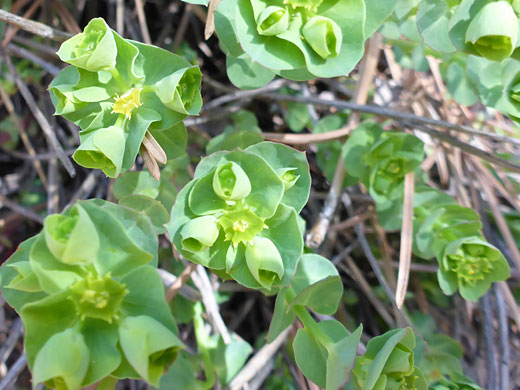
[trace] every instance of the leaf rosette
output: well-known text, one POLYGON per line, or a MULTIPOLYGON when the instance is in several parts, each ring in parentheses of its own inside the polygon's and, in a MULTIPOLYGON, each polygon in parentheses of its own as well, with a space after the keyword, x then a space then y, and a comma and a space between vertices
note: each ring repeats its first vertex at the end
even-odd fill
POLYGON ((177 329, 165 299, 162 282, 157 272, 157 239, 150 221, 143 214, 100 200, 79 202, 61 215, 53 215, 46 218, 42 232, 21 244, 19 249, 0 269, 1 287, 6 300, 21 315, 25 328, 25 350, 29 366, 33 373, 34 384, 43 382, 49 387, 64 390, 77 390, 109 377, 122 378, 142 378, 156 386, 164 370, 172 363, 183 344, 176 336, 177 329))
POLYGON ((223 278, 231 278, 248 287, 268 291, 283 284, 287 284, 294 272, 303 248, 302 235, 298 225, 298 214, 306 203, 310 189, 309 169, 304 154, 280 144, 262 142, 241 150, 216 152, 202 160, 195 171, 194 179, 181 190, 173 207, 171 221, 166 226, 171 240, 183 256, 196 263, 206 266, 223 278))
POLYGON ((446 294, 450 295, 459 290, 462 297, 468 300, 475 301, 487 292, 493 282, 506 280, 510 275, 510 269, 508 264, 502 253, 496 248, 478 236, 470 236, 453 241, 446 245, 437 257, 439 264, 438 278, 441 288, 446 294))
POLYGON ((155 140, 164 151, 156 160, 165 163, 163 153, 168 160, 179 156, 179 144, 186 146, 186 130, 182 121, 188 115, 197 115, 202 105, 200 90, 201 74, 199 69, 177 55, 156 47, 124 39, 108 27, 102 18, 91 19, 84 31, 63 43, 58 54, 63 61, 73 65, 63 69, 48 87, 57 113, 80 127, 80 145, 73 157, 77 163, 88 168, 101 169, 108 177, 115 177, 132 167, 146 135, 155 140), (172 146, 172 138, 176 145, 172 146))
POLYGON ((362 124, 352 132, 342 149, 342 153, 347 173, 354 178, 361 180, 369 190, 370 194, 375 201, 378 214, 381 221, 386 228, 397 228, 393 224, 400 224, 399 217, 400 206, 395 203, 402 203, 404 187, 404 178, 406 174, 417 170, 424 159, 424 143, 414 135, 383 130, 379 125, 372 122, 367 122, 362 124), (383 221, 390 220, 390 225, 383 221), (384 214, 389 212, 390 216, 384 214))
POLYGON ((393 1, 377 10, 371 9, 372 1, 358 0, 223 0, 215 12, 215 27, 223 49, 228 56, 227 67, 230 80, 241 88, 252 88, 259 87, 271 80, 275 74, 294 80, 306 80, 318 77, 335 77, 348 74, 360 60, 363 54, 365 40, 373 34, 391 12, 397 1, 393 1), (251 73, 245 80, 238 75, 251 73))
POLYGON ((350 384, 350 388, 354 389, 373 390, 403 390, 407 389, 414 390, 424 390, 428 389, 427 383, 420 369, 415 366, 414 358, 415 336, 410 328, 404 329, 394 329, 380 336, 374 337, 367 345, 366 353, 361 357, 357 359, 353 371, 353 379, 350 384))

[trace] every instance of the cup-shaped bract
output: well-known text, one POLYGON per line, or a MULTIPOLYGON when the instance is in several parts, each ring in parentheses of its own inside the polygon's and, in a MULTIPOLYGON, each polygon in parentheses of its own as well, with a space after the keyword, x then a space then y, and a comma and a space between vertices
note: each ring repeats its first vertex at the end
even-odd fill
POLYGON ((476 301, 487 292, 493 282, 506 280, 510 275, 510 269, 508 264, 502 253, 496 248, 478 236, 472 236, 468 237, 464 237, 448 243, 437 257, 439 264, 438 277, 441 288, 446 294, 450 295, 459 290, 462 297, 468 300, 476 301))
POLYGON ((59 52, 62 59, 72 65, 62 70, 49 86, 49 91, 57 113, 80 127, 80 146, 72 158, 84 167, 100 169, 109 177, 115 177, 132 167, 146 134, 155 139, 168 159, 177 158, 186 146, 186 131, 182 121, 187 115, 197 115, 202 106, 200 70, 179 56, 157 47, 124 39, 108 27, 104 21, 98 18, 91 21, 83 33, 76 35, 63 44, 59 52))
POLYGON ((114 37, 110 28, 102 18, 95 18, 90 21, 82 33, 78 34, 64 42, 57 53, 61 60, 82 69, 93 72, 114 68, 116 63, 117 49, 114 37))
POLYGON ((80 205, 75 205, 68 215, 63 215, 55 214, 46 218, 43 231, 45 238, 46 245, 54 256, 60 261, 66 264, 73 265, 85 265, 93 262, 97 255, 100 245, 100 240, 96 228, 88 214, 80 205))
POLYGON ((283 278, 284 270, 284 265, 280 253, 274 244, 270 239, 263 237, 254 237, 251 243, 246 245, 245 254, 246 263, 253 277, 265 288, 269 290, 274 282, 283 278))
POLYGON ((34 372, 34 383, 43 382, 58 389, 79 390, 110 376, 118 378, 135 377, 137 371, 145 379, 156 383, 160 374, 175 358, 172 348, 181 346, 175 334, 177 330, 165 298, 162 282, 156 271, 157 261, 157 238, 151 221, 142 213, 101 200, 81 201, 61 215, 50 216, 44 222, 44 231, 23 243, 15 253, 0 269, 1 288, 6 300, 20 315, 25 327, 25 350, 29 367, 34 372), (144 315, 150 324, 144 327, 155 330, 166 341, 163 348, 150 348, 146 359, 149 369, 142 370, 142 356, 133 356, 131 351, 122 351, 118 345, 122 345, 120 325, 130 318, 139 318, 144 315), (98 248, 93 252, 88 243, 98 248))
POLYGON ((286 191, 292 188, 297 182, 300 177, 297 173, 297 169, 296 168, 292 168, 288 167, 290 168, 282 168, 278 170, 277 171, 277 172, 282 180, 286 191))
POLYGON ((490 60, 501 61, 511 56, 517 44, 518 36, 518 18, 509 1, 496 1, 487 3, 474 17, 466 30, 465 39, 466 43, 478 54, 490 60))
POLYGON ((307 21, 302 28, 302 33, 306 41, 321 58, 326 59, 329 57, 337 57, 340 51, 343 39, 342 31, 336 23, 330 18, 319 16, 315 16, 307 21))
POLYGON ((184 345, 172 331, 150 316, 144 315, 133 317, 128 317, 119 325, 120 344, 126 358, 139 375, 154 386, 158 386, 159 380, 166 368, 175 360, 178 351, 184 345))
POLYGON ((242 168, 236 163, 231 161, 231 162, 224 163, 218 166, 213 177, 213 189, 218 196, 223 199, 233 201, 240 200, 248 196, 251 191, 251 183, 249 178, 242 168))
POLYGON ((170 222, 166 225, 170 238, 182 255, 194 262, 206 266, 223 278, 233 278, 247 287, 269 291, 288 282, 295 269, 303 247, 302 236, 298 226, 297 212, 301 210, 309 195, 310 179, 305 155, 285 146, 263 141, 246 149, 228 152, 217 152, 203 159, 195 171, 194 179, 181 190, 172 209, 170 222), (290 185, 285 184, 280 176, 290 171, 290 185))
POLYGON ((162 103, 173 110, 185 115, 197 115, 202 106, 202 99, 200 91, 202 79, 201 71, 196 67, 191 67, 178 70, 172 74, 159 81, 156 85, 156 93, 162 103))
POLYGON ((257 22, 257 30, 259 34, 268 36, 275 35, 282 33, 288 29, 289 25, 289 12, 286 8, 277 6, 269 6, 260 13, 257 22))
POLYGON ((361 357, 357 359, 353 371, 353 384, 355 389, 374 390, 381 390, 385 389, 392 390, 408 389, 425 390, 428 388, 427 382, 419 368, 415 367, 414 360, 415 337, 412 330, 408 328, 406 329, 396 329, 374 338, 368 343, 366 353, 361 357))
POLYGON ((39 383, 45 383, 51 388, 55 388, 61 390, 70 390, 79 389, 88 370, 90 354, 89 349, 82 334, 73 329, 68 329, 62 332, 54 334, 39 351, 34 362, 33 375, 33 381, 35 385, 39 383))
POLYGON ((125 132, 121 127, 115 126, 110 126, 81 136, 82 142, 74 154, 73 157, 76 162, 81 165, 88 168, 102 169, 105 174, 110 177, 117 177, 121 173, 125 149, 125 132))
POLYGON ((214 244, 219 234, 216 217, 208 215, 196 218, 185 224, 180 233, 182 241, 181 242, 182 248, 187 251, 195 253, 206 249, 214 244))

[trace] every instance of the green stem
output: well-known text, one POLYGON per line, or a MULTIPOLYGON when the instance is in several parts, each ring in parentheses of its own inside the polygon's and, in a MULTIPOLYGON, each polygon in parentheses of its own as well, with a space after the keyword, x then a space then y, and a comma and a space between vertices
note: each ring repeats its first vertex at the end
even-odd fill
POLYGON ((318 343, 325 347, 335 342, 318 326, 318 324, 304 306, 294 306, 293 310, 303 324, 305 328, 312 336, 318 343))
POLYGON ((118 114, 118 116, 114 125, 115 126, 120 128, 124 128, 125 124, 126 116, 122 114, 118 114))
POLYGON ((128 85, 123 79, 121 75, 118 70, 115 67, 109 70, 109 71, 119 87, 122 91, 127 92, 130 88, 128 85))
POLYGON ((194 327, 199 353, 201 356, 203 362, 204 370, 206 381, 200 381, 199 383, 202 388, 208 390, 212 389, 214 385, 216 380, 215 375, 215 370, 211 358, 210 353, 206 346, 206 343, 208 336, 204 328, 204 324, 201 316, 202 312, 201 303, 195 306, 195 314, 193 320, 194 327))
POLYGON ((147 85, 142 87, 141 94, 146 93, 154 93, 155 91, 155 86, 147 85))

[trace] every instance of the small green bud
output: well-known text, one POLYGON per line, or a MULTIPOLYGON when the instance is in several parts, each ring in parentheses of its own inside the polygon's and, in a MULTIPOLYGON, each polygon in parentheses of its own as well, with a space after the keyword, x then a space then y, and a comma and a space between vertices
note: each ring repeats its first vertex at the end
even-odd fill
POLYGON ((488 59, 496 61, 501 61, 510 56, 513 52, 516 46, 518 38, 518 19, 511 4, 507 1, 497 1, 486 4, 474 17, 468 27, 465 38, 466 44, 470 45, 482 56, 488 59))
POLYGON ((84 339, 83 335, 72 329, 68 329, 60 333, 57 333, 50 337, 37 354, 34 362, 33 373, 33 379, 34 385, 45 382, 48 387, 60 390, 78 390, 81 386, 87 372, 90 362, 90 353, 84 339))
POLYGON ((283 168, 277 170, 277 173, 282 180, 284 187, 285 191, 286 191, 293 187, 296 183, 300 177, 300 176, 296 174, 298 170, 296 169, 298 168, 283 168))
POLYGON ((71 288, 71 294, 70 298, 74 303, 77 312, 81 319, 92 318, 102 319, 110 323, 119 317, 119 310, 123 299, 129 292, 123 284, 113 279, 109 273, 102 277, 89 274, 82 280, 74 284, 71 288))
POLYGON ((90 264, 96 258, 100 245, 100 240, 95 226, 88 214, 80 205, 75 205, 68 215, 60 215, 56 214, 46 217, 44 224, 44 234, 47 247, 56 259, 66 264, 73 265, 83 265, 90 264))
POLYGON ((237 245, 241 242, 249 242, 260 232, 265 228, 264 220, 248 209, 241 209, 243 210, 227 212, 219 218, 219 222, 224 230, 226 241, 232 241, 233 245, 237 245))
POLYGON ((272 36, 277 35, 287 30, 289 26, 289 14, 287 9, 281 7, 275 6, 269 6, 259 15, 257 22, 257 30, 259 34, 268 36, 272 36))
POLYGON ((203 251, 214 244, 217 239, 219 233, 216 218, 212 216, 202 216, 189 221, 185 224, 180 233, 182 241, 181 242, 182 248, 187 251, 194 253, 203 251))
POLYGON ((246 245, 245 257, 247 265, 251 273, 257 282, 265 288, 270 289, 273 283, 278 280, 281 280, 284 274, 284 265, 280 254, 276 246, 270 239, 263 237, 254 237, 251 244, 246 245))
POLYGON ((331 57, 335 57, 340 53, 342 42, 342 32, 340 28, 332 19, 321 16, 313 16, 303 27, 302 32, 305 39, 315 52, 324 59, 331 57))
POLYGON ((247 175, 241 167, 234 162, 228 162, 218 166, 214 174, 213 181, 213 188, 216 194, 221 198, 225 200, 240 200, 248 196, 251 191, 251 184, 247 175))
POLYGON ((117 48, 114 36, 110 28, 102 18, 95 18, 90 21, 82 33, 76 35, 64 42, 57 53, 61 60, 77 67, 93 72, 114 68, 116 62, 117 52, 117 48))

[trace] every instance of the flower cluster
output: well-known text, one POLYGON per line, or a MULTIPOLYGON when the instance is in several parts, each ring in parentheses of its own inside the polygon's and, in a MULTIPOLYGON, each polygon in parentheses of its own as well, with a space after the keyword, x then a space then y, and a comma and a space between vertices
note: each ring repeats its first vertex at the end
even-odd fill
POLYGON ((223 49, 228 56, 228 74, 234 83, 245 83, 244 77, 233 77, 235 72, 249 68, 259 80, 258 87, 267 82, 276 74, 290 79, 303 80, 319 77, 334 77, 348 74, 362 57, 365 39, 372 35, 391 12, 396 2, 391 0, 377 10, 370 0, 282 0, 271 1, 263 0, 222 0, 215 14, 215 26, 223 49))
POLYGON ((21 315, 25 328, 25 349, 34 384, 45 383, 48 387, 63 390, 77 390, 105 379, 116 378, 142 378, 156 386, 162 373, 174 360, 178 351, 183 345, 176 335, 176 325, 165 300, 162 282, 157 272, 157 239, 150 221, 141 214, 105 201, 94 200, 80 202, 62 214, 47 216, 41 233, 23 243, 15 253, 0 269, 2 291, 7 301, 21 315))
POLYGON ((232 278, 250 288, 268 290, 288 282, 295 271, 297 262, 302 252, 302 233, 299 226, 298 214, 306 203, 310 189, 310 175, 305 155, 279 143, 261 142, 243 150, 216 152, 203 159, 198 166, 193 180, 187 184, 179 194, 171 214, 171 222, 166 226, 171 240, 183 256, 192 261, 205 266, 224 278, 232 278))
MULTIPOLYGON (((424 157, 424 144, 415 136, 405 133, 385 131, 377 124, 368 122, 363 124, 354 130, 345 144, 342 151, 347 173, 351 176, 359 179, 365 184, 376 203, 377 210, 381 218, 387 210, 394 211, 398 209, 394 202, 402 203, 404 183, 404 178, 407 173, 415 171, 420 165, 424 157)), ((394 228, 397 226, 386 225, 387 228, 394 228)))
POLYGON ((486 241, 480 232, 481 224, 478 214, 472 210, 458 205, 453 198, 437 190, 425 186, 417 188, 415 197, 414 220, 415 238, 414 251, 419 257, 427 258, 436 257, 439 264, 438 278, 440 286, 445 293, 450 295, 459 290, 461 295, 466 299, 475 301, 487 292, 492 282, 502 281, 508 278, 510 273, 508 263, 500 251, 486 241))
POLYGON ((405 329, 396 329, 374 338, 368 343, 366 353, 361 357, 357 359, 353 371, 352 389, 381 390, 385 389, 390 390, 425 390, 429 387, 420 369, 415 366, 414 358, 415 336, 413 332, 409 327, 405 329))
POLYGON ((63 43, 58 52, 60 58, 71 65, 60 72, 48 88, 57 113, 81 127, 80 137, 81 143, 73 157, 77 163, 86 167, 102 169, 107 176, 114 177, 131 168, 138 153, 145 153, 156 162, 166 163, 167 160, 178 156, 178 144, 186 144, 186 131, 182 120, 188 115, 197 115, 202 105, 200 90, 201 80, 200 70, 180 57, 160 48, 124 39, 108 27, 103 19, 97 18, 91 20, 82 33, 76 35, 63 43))
MULTIPOLYGON (((506 280, 509 276, 509 266, 501 252, 485 240, 480 231, 482 226, 478 214, 472 210, 461 206, 450 196, 425 185, 418 185, 415 190, 414 211, 414 234, 413 251, 415 255, 427 259, 436 257, 439 263, 438 280, 443 291, 449 296, 458 290, 465 299, 476 300, 488 290, 492 282, 506 280)), ((400 228, 402 220, 402 208, 404 192, 404 177, 406 173, 418 170, 424 157, 423 144, 417 137, 406 133, 384 132, 377 124, 365 123, 352 132, 342 151, 347 173, 363 182, 376 203, 379 220, 384 227, 389 229, 400 228)))

